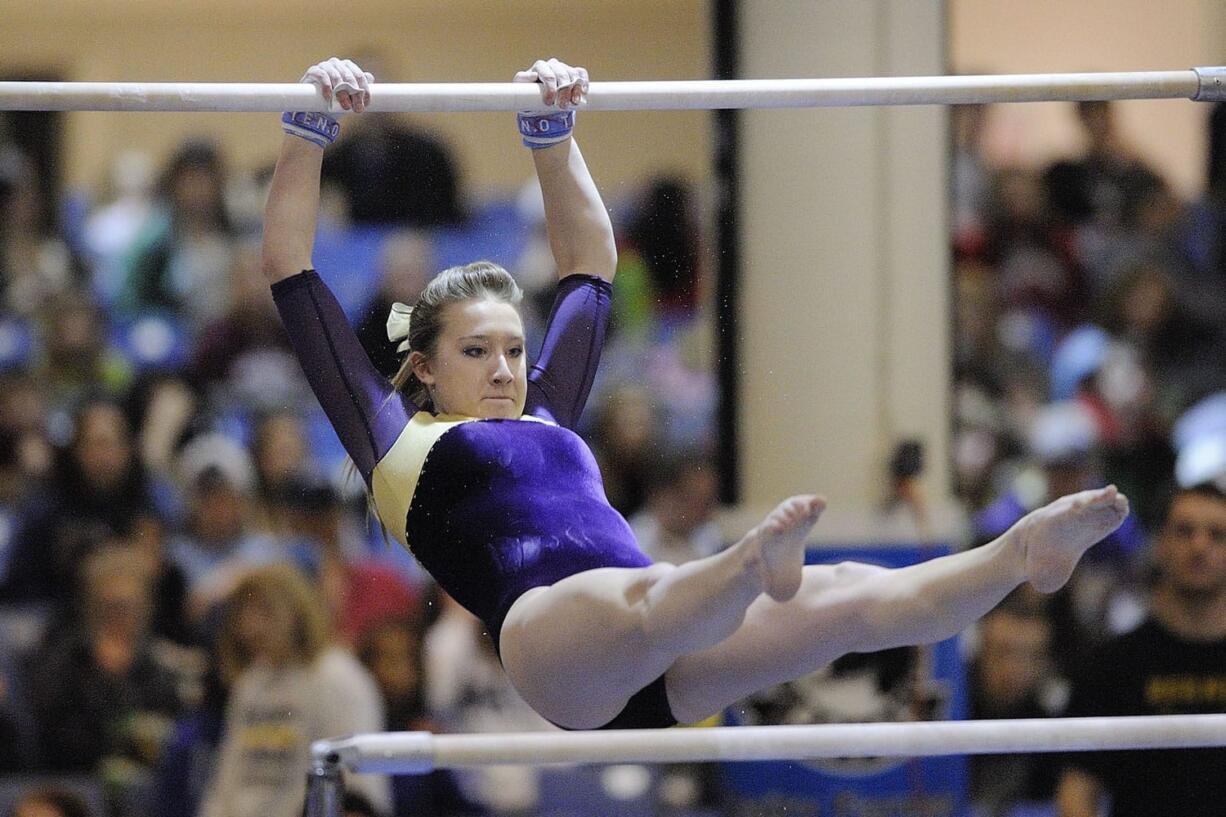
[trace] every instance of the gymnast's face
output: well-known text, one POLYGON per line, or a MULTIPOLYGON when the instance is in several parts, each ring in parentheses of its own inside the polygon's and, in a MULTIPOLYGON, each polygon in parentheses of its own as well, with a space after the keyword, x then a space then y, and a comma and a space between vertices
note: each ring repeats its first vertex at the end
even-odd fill
POLYGON ((512 304, 490 299, 476 299, 450 304, 443 312, 442 327, 435 352, 431 357, 419 356, 414 365, 414 373, 431 391, 436 409, 439 413, 481 418, 519 418, 522 414, 526 397, 526 357, 523 325, 519 313, 512 304))

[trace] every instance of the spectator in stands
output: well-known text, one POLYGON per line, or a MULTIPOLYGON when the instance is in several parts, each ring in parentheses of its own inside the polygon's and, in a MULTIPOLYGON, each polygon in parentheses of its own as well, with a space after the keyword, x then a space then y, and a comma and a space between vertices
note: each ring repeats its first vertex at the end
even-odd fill
POLYGON ((718 478, 714 464, 707 457, 694 453, 678 453, 657 464, 650 474, 645 507, 628 520, 639 545, 653 560, 679 564, 712 555, 722 549, 725 543, 714 515, 718 502, 718 478))
POLYGON ((161 510, 169 517, 178 513, 177 500, 173 485, 176 478, 174 467, 176 454, 201 421, 202 415, 197 394, 185 380, 173 372, 155 371, 139 378, 127 392, 125 403, 136 436, 140 459, 150 472, 154 492, 161 510))
POLYGON ((27 491, 27 482, 23 477, 18 447, 19 439, 17 434, 10 430, 0 426, 0 587, 4 586, 15 540, 15 535, 20 507, 27 491))
POLYGON ((701 272, 698 246, 699 229, 689 183, 680 179, 663 177, 651 181, 638 212, 629 225, 628 236, 632 246, 623 251, 637 254, 644 263, 658 318, 666 320, 690 317, 696 309, 700 295, 701 272))
POLYGON ((0 141, 0 310, 29 318, 42 309, 47 299, 67 291, 80 284, 84 277, 84 268, 44 216, 46 210, 45 193, 34 163, 15 148, 0 141))
POLYGON ((1155 399, 1159 406, 1170 406, 1169 413, 1181 411, 1197 399, 1219 389, 1226 380, 1226 335, 1216 323, 1197 318, 1183 301, 1176 287, 1176 277, 1166 263, 1152 259, 1139 259, 1122 269, 1114 281, 1104 305, 1104 327, 1131 345, 1150 374, 1157 392, 1155 399))
POLYGON ((648 474, 659 454, 656 437, 657 417, 648 394, 640 385, 625 383, 613 388, 596 407, 596 423, 593 432, 593 452, 599 464, 607 497, 611 505, 628 518, 642 508, 646 498, 648 474))
POLYGON ((226 176, 221 155, 215 146, 206 142, 188 142, 181 146, 169 162, 160 182, 158 205, 136 240, 116 305, 122 314, 132 315, 147 311, 165 312, 180 318, 196 329, 221 315, 227 306, 227 291, 216 283, 225 279, 233 257, 233 230, 224 199, 226 176))
POLYGON ((1208 120, 1206 186, 1203 196, 1189 208, 1179 236, 1179 257, 1183 263, 1176 267, 1181 276, 1180 290, 1190 293, 1189 301, 1201 305, 1211 314, 1221 315, 1226 309, 1226 243, 1223 238, 1226 233, 1226 103, 1214 103, 1208 120))
POLYGON ((1099 326, 1082 325, 1064 337, 1054 351, 1048 375, 1052 397, 1057 401, 1072 401, 1078 413, 1092 420, 1103 479, 1129 492, 1133 512, 1142 527, 1153 529, 1154 520, 1164 515, 1174 457, 1166 438, 1169 421, 1161 415, 1170 408, 1157 402, 1152 372, 1145 367, 1139 350, 1129 341, 1113 336, 1099 326))
POLYGON ((403 615, 396 617, 387 617, 367 628, 358 647, 358 656, 378 685, 383 699, 389 732, 432 728, 425 704, 424 661, 424 626, 419 615, 403 615))
POLYGON ((255 523, 263 532, 280 536, 289 534, 279 506, 284 503, 289 487, 311 469, 305 431, 301 417, 295 413, 282 410, 262 416, 256 421, 250 450, 255 471, 255 523))
POLYGON ((16 443, 21 472, 27 480, 33 482, 47 477, 51 471, 54 455, 46 430, 47 422, 47 402, 40 383, 28 370, 16 369, 0 375, 0 427, 17 435, 16 443))
POLYGON ((249 454, 240 444, 219 434, 199 436, 186 446, 180 456, 180 469, 187 496, 185 529, 171 536, 168 546, 169 557, 184 573, 187 580, 190 616, 197 625, 204 623, 250 569, 284 558, 284 551, 279 541, 253 530, 251 522, 251 506, 255 477, 249 454))
POLYGON ((343 138, 326 154, 322 172, 323 180, 339 186, 347 202, 349 219, 355 224, 431 228, 458 224, 464 220, 455 161, 446 145, 432 135, 409 124, 402 116, 356 117, 343 138))
POLYGON ((33 369, 48 402, 50 410, 70 412, 89 394, 103 393, 117 398, 128 388, 132 377, 131 366, 108 344, 106 316, 90 299, 78 292, 70 292, 48 299, 42 313, 41 352, 33 369))
POLYGON ((69 789, 51 785, 34 787, 23 793, 7 817, 95 817, 83 798, 69 789))
POLYGON ((127 420, 117 405, 102 399, 85 403, 76 414, 72 444, 58 456, 54 473, 45 487, 31 494, 29 503, 22 509, 6 580, 0 588, 0 600, 51 601, 66 611, 74 586, 77 565, 97 543, 111 537, 127 535, 139 519, 153 512, 153 502, 147 478, 135 452, 127 420))
POLYGON ((990 172, 984 156, 984 132, 989 109, 988 105, 952 105, 949 110, 951 132, 953 139, 953 155, 951 163, 951 187, 953 244, 958 259, 976 258, 982 253, 985 239, 984 232, 990 184, 990 172))
MULTIPOLYGON (((1039 597, 1022 589, 1016 592, 980 621, 978 649, 971 670, 971 718, 979 719, 1043 718, 1058 714, 1060 689, 1052 658, 1052 627, 1039 597)), ((1019 802, 1051 800, 1054 789, 1055 765, 1039 755, 1014 755, 975 756, 971 761, 971 798, 977 810, 986 817, 1005 817, 1019 802)))
POLYGON ((982 509, 994 498, 1000 483, 1000 473, 1016 452, 1017 446, 1008 423, 1003 391, 999 382, 983 373, 971 370, 956 374, 953 404, 956 429, 951 444, 957 495, 972 509, 982 509))
MULTIPOLYGON (((483 633, 483 624, 449 597, 440 592, 441 615, 426 634, 425 649, 426 708, 444 731, 467 732, 514 731, 538 731, 554 728, 524 702, 503 671, 490 639, 483 633)), ((532 814, 539 804, 539 776, 535 771, 492 766, 465 772, 460 778, 465 796, 497 813, 532 814)))
POLYGON ((325 480, 301 475, 284 486, 281 499, 288 511, 288 535, 304 551, 294 554, 315 579, 332 622, 332 628, 340 642, 351 647, 362 642, 370 629, 386 618, 400 618, 417 614, 420 607, 419 594, 390 563, 372 558, 365 552, 365 542, 357 528, 346 528, 345 509, 337 490, 325 480))
MULTIPOLYGON (((261 568, 236 585, 227 607, 219 641, 222 671, 232 684, 216 771, 199 814, 203 817, 299 817, 303 803, 302 770, 309 765, 311 741, 325 737, 382 730, 384 717, 378 689, 367 671, 347 652, 333 645, 322 600, 297 570, 284 564, 261 568)), ((347 786, 369 798, 386 815, 391 798, 386 779, 358 774, 347 781, 347 786)))
POLYGON ((1087 149, 1079 165, 1083 169, 1087 198, 1093 218, 1115 229, 1126 226, 1128 213, 1136 208, 1140 199, 1153 184, 1161 182, 1156 173, 1145 164, 1121 134, 1115 115, 1116 109, 1113 103, 1105 101, 1084 101, 1076 103, 1077 118, 1086 137, 1087 149))
MULTIPOLYGON (((1011 168, 997 172, 993 185, 984 258, 996 271, 1001 300, 1008 314, 1019 314, 1041 325, 1029 334, 1039 340, 1045 332, 1058 333, 1083 321, 1088 308, 1084 271, 1068 234, 1069 230, 1051 206, 1053 195, 1050 181, 1041 179, 1031 170, 1011 168)), ((1042 348, 1032 348, 1030 353, 1042 356, 1042 348)))
POLYGON ((379 287, 356 330, 363 347, 380 373, 389 378, 397 373, 401 361, 394 345, 389 343, 386 326, 389 313, 394 302, 410 305, 415 303, 426 285, 438 269, 432 243, 427 236, 420 232, 404 230, 389 235, 382 245, 379 264, 380 272, 379 287))
MULTIPOLYGON (((437 731, 425 706, 425 672, 423 652, 424 633, 421 619, 417 614, 384 619, 364 632, 358 655, 379 686, 387 715, 385 728, 389 731, 437 731)), ((458 787, 454 776, 449 770, 436 770, 428 775, 403 775, 392 779, 393 813, 425 817, 484 813, 480 807, 468 801, 458 787)))
MULTIPOLYGON (((341 803, 341 817, 378 817, 378 812, 368 799, 359 794, 352 792, 344 792, 341 803)), ((422 812, 411 812, 417 814, 422 812)))
POLYGON ((215 652, 210 651, 204 664, 198 699, 191 702, 185 712, 177 719, 164 744, 161 759, 151 779, 149 802, 152 817, 197 817, 200 804, 215 770, 217 753, 224 730, 226 699, 230 690, 221 672, 215 652))
POLYGON ((197 337, 185 377, 203 394, 212 409, 219 412, 236 410, 242 413, 275 411, 287 405, 299 405, 310 393, 296 364, 259 267, 260 253, 258 241, 241 241, 236 244, 228 278, 228 298, 223 313, 205 325, 197 337))
MULTIPOLYGON (((1075 678, 1068 716, 1161 715, 1226 711, 1226 526, 1226 494, 1212 485, 1201 485, 1176 492, 1152 551, 1157 578, 1151 594, 1149 618, 1135 631, 1111 641, 1083 663, 1080 677, 1075 678)), ((1100 798, 1111 797, 1110 817, 1147 817, 1217 815, 1226 799, 1226 749, 1086 753, 1068 756, 1056 797, 1061 817, 1091 817, 1099 813, 1100 798)))
POLYGON ((21 728, 9 688, 9 683, 6 677, 8 667, 0 666, 0 775, 11 774, 25 770, 29 761, 29 747, 21 728))
POLYGON ((155 660, 150 641, 151 584, 139 557, 126 548, 104 548, 81 561, 82 617, 80 627, 56 632, 31 664, 29 692, 38 727, 41 767, 58 772, 97 772, 106 760, 112 769, 153 766, 159 746, 180 706, 173 676, 155 660))
POLYGON ((94 289, 108 304, 114 300, 123 281, 124 264, 133 244, 152 212, 155 168, 151 157, 143 151, 127 150, 117 155, 111 166, 108 202, 96 207, 85 221, 83 239, 94 270, 94 289))
POLYGON ((128 537, 120 543, 131 547, 133 555, 137 558, 151 579, 152 604, 150 618, 150 631, 155 637, 183 647, 194 647, 199 645, 199 634, 192 629, 188 606, 186 576, 180 567, 170 560, 166 551, 166 526, 157 516, 147 515, 136 520, 128 537))

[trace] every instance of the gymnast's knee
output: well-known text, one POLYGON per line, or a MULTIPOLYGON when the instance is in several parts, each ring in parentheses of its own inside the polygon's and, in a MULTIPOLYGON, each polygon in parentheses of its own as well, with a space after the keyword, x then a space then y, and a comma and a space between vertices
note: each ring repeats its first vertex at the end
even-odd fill
POLYGON ((834 580, 836 584, 840 584, 858 581, 890 572, 890 568, 861 562, 845 561, 834 564, 834 580))
POLYGON ((651 589, 663 578, 677 569, 675 565, 665 562, 656 562, 638 570, 635 579, 626 585, 625 594, 626 602, 633 607, 642 607, 647 603, 651 589))
POLYGON ((642 569, 636 579, 626 589, 625 598, 634 616, 636 631, 635 635, 642 640, 642 645, 645 649, 667 651, 672 647, 661 640, 663 634, 671 632, 670 622, 664 621, 656 613, 652 589, 665 577, 677 569, 676 565, 665 562, 657 562, 642 569))

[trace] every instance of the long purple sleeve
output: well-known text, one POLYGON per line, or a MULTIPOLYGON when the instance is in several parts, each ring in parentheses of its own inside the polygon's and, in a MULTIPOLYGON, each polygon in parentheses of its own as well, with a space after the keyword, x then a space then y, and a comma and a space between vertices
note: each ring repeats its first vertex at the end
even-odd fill
POLYGON ((271 288, 274 300, 296 355, 315 394, 350 457, 368 485, 375 466, 392 446, 416 410, 412 402, 394 390, 390 382, 377 371, 366 354, 333 294, 312 269, 274 283, 271 288))
POLYGON ((564 427, 573 429, 578 421, 588 397, 597 369, 611 310, 613 284, 605 279, 588 275, 570 275, 560 281, 539 357, 528 376, 528 391, 525 413, 553 421, 564 427))

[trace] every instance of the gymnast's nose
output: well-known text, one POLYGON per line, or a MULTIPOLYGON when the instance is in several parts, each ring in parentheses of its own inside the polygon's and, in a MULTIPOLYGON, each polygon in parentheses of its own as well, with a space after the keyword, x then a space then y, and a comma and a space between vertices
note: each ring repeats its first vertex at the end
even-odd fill
POLYGON ((504 385, 512 381, 513 377, 506 355, 498 355, 498 364, 492 376, 492 383, 499 385, 504 385))

